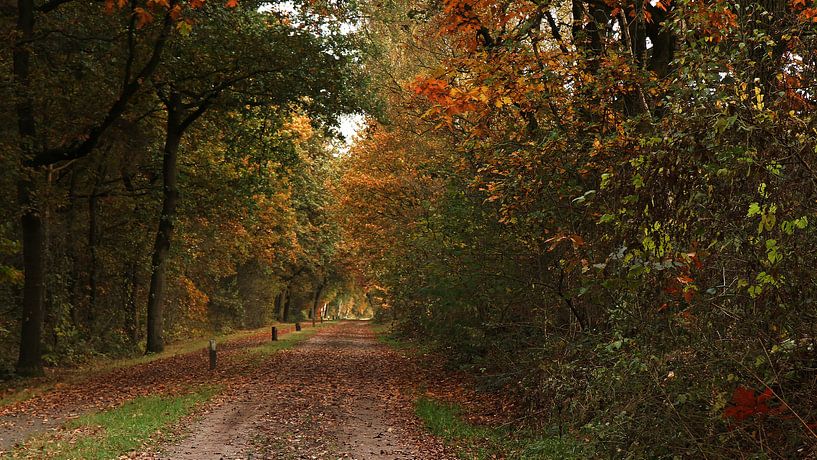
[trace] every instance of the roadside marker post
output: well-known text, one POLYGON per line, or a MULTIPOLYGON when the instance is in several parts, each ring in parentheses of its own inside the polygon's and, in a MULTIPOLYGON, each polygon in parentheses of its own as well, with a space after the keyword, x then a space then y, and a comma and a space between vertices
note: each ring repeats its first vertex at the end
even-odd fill
POLYGON ((209 339, 209 369, 213 371, 216 367, 217 358, 216 351, 216 343, 215 339, 209 339))

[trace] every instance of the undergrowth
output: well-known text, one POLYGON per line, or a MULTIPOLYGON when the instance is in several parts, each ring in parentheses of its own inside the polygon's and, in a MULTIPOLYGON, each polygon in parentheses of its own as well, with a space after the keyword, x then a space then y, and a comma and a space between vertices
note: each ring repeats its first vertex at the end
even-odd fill
POLYGON ((429 431, 434 435, 443 439, 457 450, 462 459, 483 459, 506 458, 534 460, 556 460, 585 459, 593 455, 587 446, 578 440, 566 437, 559 437, 555 434, 513 430, 507 427, 476 426, 463 419, 461 408, 455 404, 447 403, 426 397, 421 397, 416 401, 415 410, 419 418, 423 420, 429 431))
POLYGON ((413 354, 419 354, 428 353, 434 350, 435 344, 431 341, 422 342, 409 340, 411 338, 399 336, 388 324, 382 323, 380 324, 374 324, 371 326, 376 335, 378 341, 395 349, 413 354))

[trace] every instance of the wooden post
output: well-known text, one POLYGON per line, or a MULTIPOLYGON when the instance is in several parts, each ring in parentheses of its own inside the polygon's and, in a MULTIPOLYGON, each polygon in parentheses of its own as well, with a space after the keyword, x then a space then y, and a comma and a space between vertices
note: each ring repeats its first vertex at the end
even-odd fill
POLYGON ((271 331, 271 340, 273 341, 277 341, 278 339, 278 332, 276 327, 274 326, 272 326, 271 331))
POLYGON ((301 331, 301 324, 300 322, 296 322, 295 326, 295 330, 297 331, 301 331))
POLYGON ((215 339, 209 339, 209 369, 213 371, 216 367, 216 362, 217 358, 216 351, 216 343, 215 339))

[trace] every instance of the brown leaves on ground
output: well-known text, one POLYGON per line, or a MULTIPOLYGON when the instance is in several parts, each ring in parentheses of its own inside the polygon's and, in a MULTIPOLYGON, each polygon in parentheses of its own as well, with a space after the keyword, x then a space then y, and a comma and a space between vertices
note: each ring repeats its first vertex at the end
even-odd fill
MULTIPOLYGON (((502 412, 495 398, 477 395, 465 375, 443 371, 441 358, 401 353, 377 341, 371 328, 366 322, 345 322, 319 330, 314 337, 293 349, 279 351, 260 359, 242 351, 269 341, 268 334, 260 334, 219 345, 218 369, 210 372, 204 351, 169 357, 145 364, 110 371, 78 384, 63 385, 40 397, 8 406, 2 410, 2 419, 35 415, 59 424, 70 414, 112 407, 132 398, 149 394, 180 392, 201 384, 222 384, 226 390, 192 417, 186 417, 173 430, 181 441, 142 453, 132 453, 127 457, 145 459, 268 458, 437 459, 456 458, 440 441, 428 434, 414 412, 414 400, 422 394, 460 404, 477 422, 496 421, 502 412)), ((42 425, 28 431, 9 432, 21 438, 46 427, 42 425)))
POLYGON ((368 324, 361 322, 347 322, 322 330, 315 336, 295 349, 280 351, 265 361, 251 383, 231 395, 194 425, 189 437, 175 446, 166 446, 163 453, 145 454, 142 458, 198 459, 205 458, 273 458, 438 459, 454 458, 442 443, 428 434, 414 413, 413 400, 431 380, 432 374, 422 370, 417 360, 403 355, 378 342, 368 324))
MULTIPOLYGON (((242 352, 270 341, 269 332, 261 332, 219 344, 217 369, 210 372, 208 357, 205 350, 179 354, 132 366, 111 369, 75 382, 55 384, 53 389, 34 397, 4 406, 0 410, 0 452, 7 450, 34 434, 58 426, 69 418, 83 413, 111 408, 137 397, 153 394, 172 394, 189 391, 189 387, 204 384, 219 384, 236 385, 249 380, 258 364, 242 352)), ((286 325, 279 335, 291 332, 294 328, 286 325)))

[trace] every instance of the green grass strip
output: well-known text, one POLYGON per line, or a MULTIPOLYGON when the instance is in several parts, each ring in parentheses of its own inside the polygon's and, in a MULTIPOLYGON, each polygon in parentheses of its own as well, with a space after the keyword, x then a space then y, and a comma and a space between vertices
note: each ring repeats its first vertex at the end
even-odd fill
POLYGON ((179 395, 153 395, 136 398, 116 408, 99 412, 87 414, 69 422, 57 433, 38 437, 11 453, 11 458, 76 459, 98 460, 113 459, 141 447, 150 439, 185 416, 191 414, 198 405, 207 401, 221 390, 220 386, 203 386, 190 393, 179 395))

